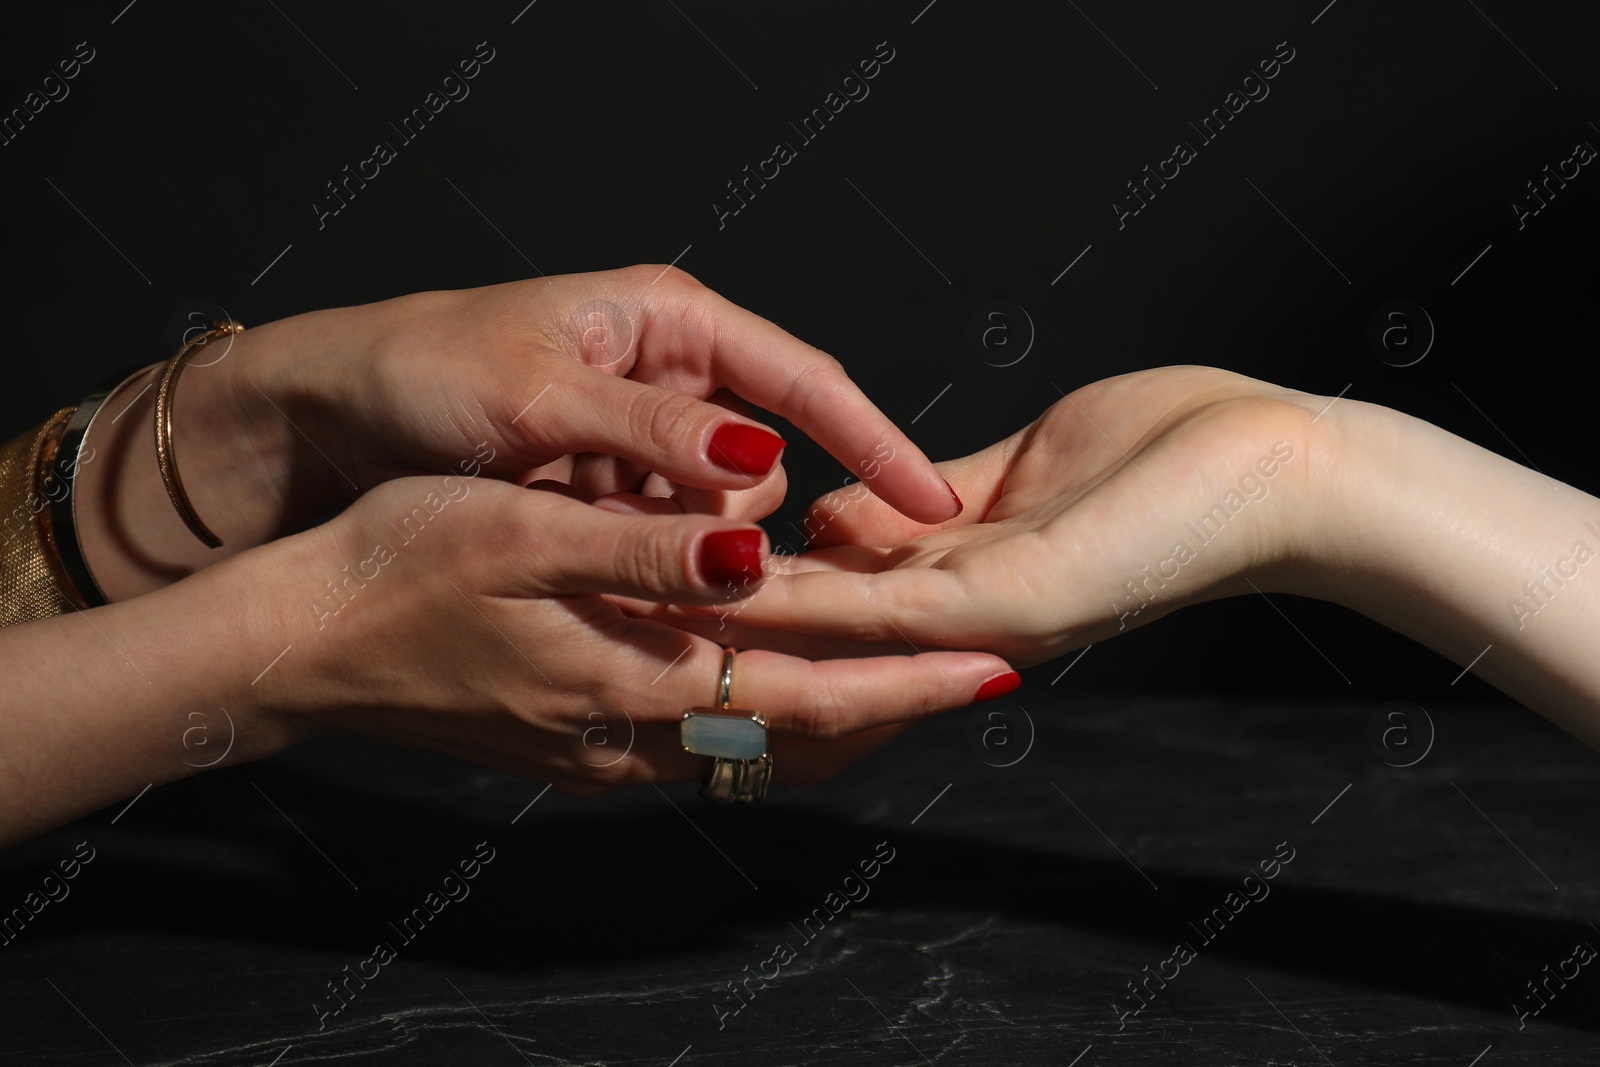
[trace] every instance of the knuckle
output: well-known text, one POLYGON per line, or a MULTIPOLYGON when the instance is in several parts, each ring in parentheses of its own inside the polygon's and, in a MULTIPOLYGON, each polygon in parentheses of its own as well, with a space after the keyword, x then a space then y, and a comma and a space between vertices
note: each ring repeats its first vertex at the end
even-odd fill
POLYGON ((635 535, 620 547, 617 557, 620 578, 633 589, 663 592, 677 591, 684 583, 682 577, 687 572, 688 553, 675 523, 652 522, 634 525, 635 535))
POLYGON ((630 286, 639 286, 648 285, 652 280, 664 274, 667 270, 669 265, 665 263, 651 262, 634 263, 618 272, 630 286))
POLYGON ((616 556, 615 573, 619 591, 624 589, 634 591, 653 589, 655 585, 651 562, 646 559, 639 541, 634 542, 621 546, 616 556))
POLYGON ((693 415, 698 403, 686 394, 658 391, 638 393, 629 403, 627 423, 636 440, 663 446, 672 446, 682 441, 694 431, 696 421, 693 415))
POLYGON ((674 285, 690 290, 701 290, 709 288, 696 277, 680 267, 675 267, 667 274, 672 280, 674 285))
POLYGON ((640 263, 624 269, 630 281, 641 286, 652 286, 658 288, 668 285, 687 288, 706 288, 701 282, 682 268, 668 263, 640 263))
POLYGON ((548 534, 547 523, 542 520, 542 510, 529 493, 498 493, 489 494, 483 514, 489 529, 500 531, 507 545, 520 554, 524 552, 537 552, 544 543, 544 535, 548 534))
POLYGON ((653 302, 643 294, 652 292, 669 296, 685 295, 708 288, 681 267, 668 263, 656 262, 635 264, 618 271, 625 286, 647 303, 653 302))
POLYGON ((803 419, 819 401, 836 396, 847 377, 842 364, 836 358, 817 350, 811 360, 800 368, 788 386, 781 409, 803 419))
POLYGON ((543 495, 514 490, 495 494, 481 513, 481 523, 473 536, 456 539, 458 557, 470 560, 503 583, 507 582, 536 595, 552 593, 564 586, 584 562, 593 562, 594 556, 573 554, 567 547, 562 524, 550 507, 551 501, 538 499, 543 495))

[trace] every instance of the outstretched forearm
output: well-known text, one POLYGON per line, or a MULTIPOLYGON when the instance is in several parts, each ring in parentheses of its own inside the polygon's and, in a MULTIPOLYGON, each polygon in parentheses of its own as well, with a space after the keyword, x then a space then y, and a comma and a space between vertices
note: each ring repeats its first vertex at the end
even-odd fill
POLYGON ((1438 651, 1599 749, 1600 743, 1600 500, 1416 419, 1385 408, 1345 401, 1327 412, 1329 447, 1317 457, 1320 489, 1296 550, 1310 584, 1299 591, 1343 604, 1438 651))

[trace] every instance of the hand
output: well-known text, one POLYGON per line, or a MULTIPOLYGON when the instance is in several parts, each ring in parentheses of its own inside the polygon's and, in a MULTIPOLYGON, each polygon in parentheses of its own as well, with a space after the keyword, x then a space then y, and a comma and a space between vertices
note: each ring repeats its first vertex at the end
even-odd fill
POLYGON ((677 269, 643 267, 523 281, 470 290, 416 294, 365 306, 318 311, 248 329, 193 357, 174 397, 174 445, 194 509, 225 542, 220 552, 200 547, 170 512, 149 454, 151 390, 101 429, 104 454, 129 458, 120 466, 85 467, 84 482, 109 519, 86 518, 87 551, 113 600, 156 588, 231 552, 304 527, 387 479, 417 474, 486 474, 520 484, 551 480, 587 501, 622 492, 672 498, 675 509, 754 519, 768 513, 783 496, 780 437, 730 408, 740 398, 786 417, 863 478, 893 506, 922 521, 941 521, 959 506, 924 455, 858 390, 835 360, 713 293, 677 269))
POLYGON ((367 307, 319 313, 280 348, 282 392, 324 367, 339 418, 336 449, 361 489, 398 474, 451 471, 486 439, 496 454, 488 472, 516 479, 553 475, 590 497, 638 488, 651 472, 674 485, 729 492, 749 489, 774 468, 783 442, 764 428, 705 400, 723 389, 791 420, 854 470, 894 455, 877 487, 889 502, 926 521, 950 517, 955 503, 919 451, 851 383, 836 361, 720 297, 677 269, 644 266, 615 271, 517 282, 468 291, 419 294, 367 307))
MULTIPOLYGON (((760 581, 768 550, 759 528, 709 515, 633 515, 492 479, 451 476, 391 479, 324 524, 236 554, 141 596, 0 629, 0 658, 10 680, 1 704, 10 742, 0 752, 0 847, 180 776, 272 755, 311 735, 342 732, 425 746, 583 794, 628 782, 701 778, 711 761, 681 751, 678 720, 685 707, 713 705, 722 661, 721 646, 673 627, 626 617, 616 597, 708 603, 760 581)), ((817 663, 754 650, 736 660, 734 705, 766 713, 778 784, 819 782, 926 714, 965 705, 1017 677, 1002 660, 987 654, 947 652, 817 663)))
POLYGON ((868 495, 852 500, 847 489, 822 498, 809 510, 805 526, 818 549, 791 559, 752 598, 731 607, 674 608, 659 614, 694 621, 689 627, 734 643, 815 653, 913 646, 984 649, 1020 665, 1034 664, 1150 621, 1197 601, 1279 587, 1292 571, 1313 485, 1329 460, 1314 421, 1329 401, 1215 369, 1173 367, 1125 375, 1086 386, 1058 402, 1031 425, 975 455, 938 465, 968 506, 962 515, 934 530, 896 514, 868 495))
MULTIPOLYGON (((724 600, 728 586, 759 581, 766 550, 760 529, 704 515, 630 516, 494 480, 448 477, 391 479, 325 525, 241 555, 205 572, 250 570, 254 610, 281 618, 277 635, 294 649, 255 689, 293 733, 342 732, 427 747, 583 794, 626 783, 700 778, 710 759, 684 752, 677 735, 684 708, 713 705, 723 652, 717 644, 666 625, 629 618, 605 595, 709 603, 724 600)), ((766 651, 750 651, 736 659, 734 705, 762 711, 768 719, 777 784, 820 782, 892 735, 897 725, 971 703, 985 681, 1011 671, 997 656, 963 651, 815 663, 766 651)))
POLYGON ((706 608, 652 609, 725 641, 820 654, 914 646, 982 648, 1026 666, 1151 621, 1188 604, 1234 594, 1279 591, 1337 602, 1424 644, 1600 749, 1600 662, 1592 653, 1600 628, 1600 587, 1585 571, 1600 556, 1596 498, 1398 411, 1358 401, 1312 396, 1206 367, 1173 367, 1130 374, 1081 388, 1020 433, 972 457, 941 465, 970 507, 960 519, 931 533, 866 499, 844 505, 825 497, 806 522, 829 547, 796 558, 753 597, 709 623, 706 608))

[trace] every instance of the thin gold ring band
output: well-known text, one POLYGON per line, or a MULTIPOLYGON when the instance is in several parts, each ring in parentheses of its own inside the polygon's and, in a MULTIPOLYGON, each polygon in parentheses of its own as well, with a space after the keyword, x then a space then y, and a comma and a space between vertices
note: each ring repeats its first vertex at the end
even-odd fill
POLYGON ((717 706, 723 709, 729 709, 731 705, 732 678, 735 655, 735 648, 725 646, 718 690, 717 706))

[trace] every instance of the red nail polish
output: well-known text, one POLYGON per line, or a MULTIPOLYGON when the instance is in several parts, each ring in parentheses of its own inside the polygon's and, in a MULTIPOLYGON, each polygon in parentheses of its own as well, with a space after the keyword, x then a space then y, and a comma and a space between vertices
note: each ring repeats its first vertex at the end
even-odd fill
POLYGON ((736 591, 762 578, 762 535, 760 531, 735 529, 710 533, 702 540, 698 555, 698 567, 703 580, 708 584, 719 587, 734 586, 736 591))
POLYGON ((947 480, 946 481, 947 488, 955 504, 957 509, 955 517, 960 515, 964 509, 964 505, 959 496, 947 480))
POLYGON ((990 678, 981 684, 975 695, 973 702, 977 703, 996 698, 1015 690, 1021 683, 1021 678, 1019 673, 1015 671, 1009 671, 990 678))
POLYGON ((748 475, 764 475, 771 471, 785 446, 784 440, 776 434, 762 428, 738 423, 726 423, 712 434, 708 450, 708 458, 715 464, 724 469, 748 475))

